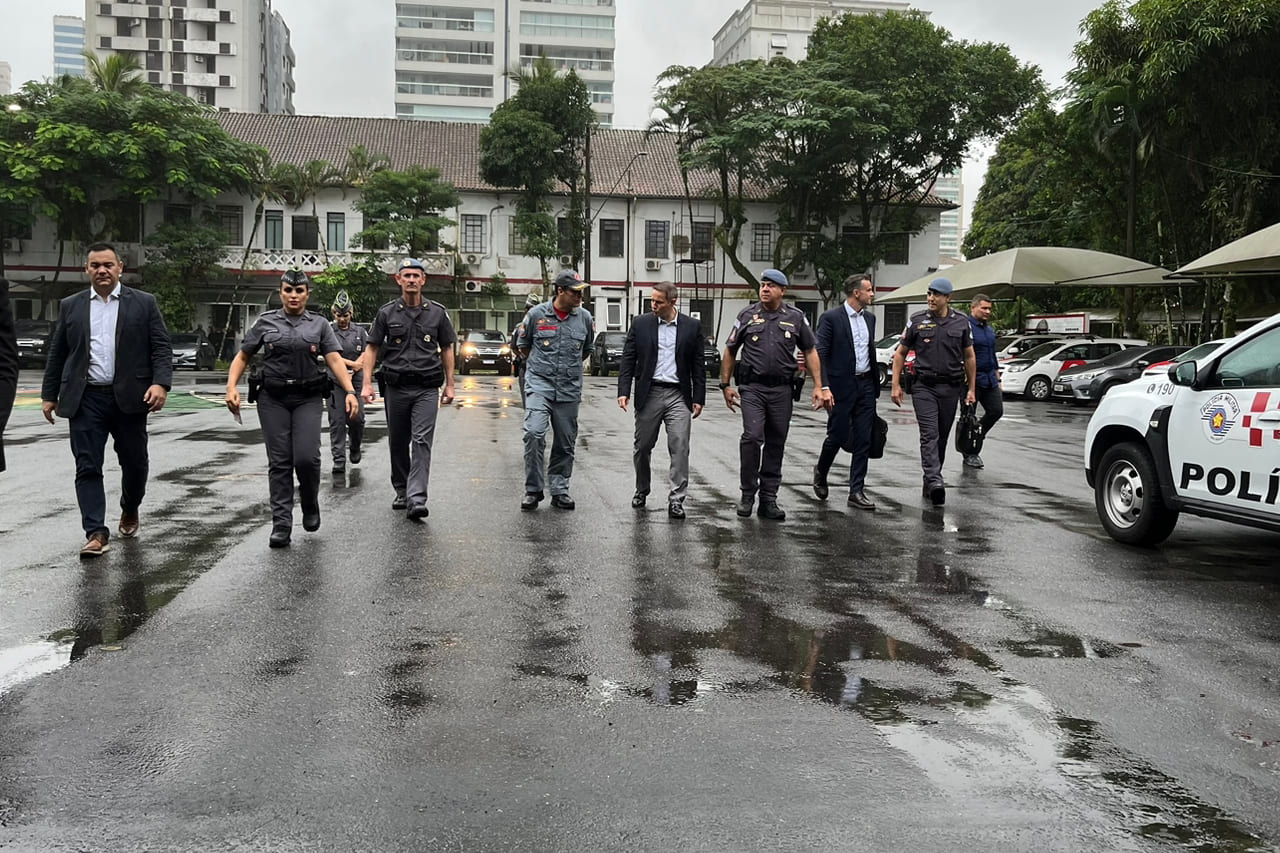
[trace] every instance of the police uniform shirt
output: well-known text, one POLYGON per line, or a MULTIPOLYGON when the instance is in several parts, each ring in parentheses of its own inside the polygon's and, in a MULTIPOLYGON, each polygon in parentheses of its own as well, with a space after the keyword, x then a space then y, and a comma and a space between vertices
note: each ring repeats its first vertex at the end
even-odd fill
POLYGON ((240 350, 250 356, 262 350, 264 354, 263 378, 273 380, 303 380, 311 378, 321 371, 317 359, 329 353, 340 351, 340 346, 328 321, 313 312, 305 311, 299 316, 290 315, 283 308, 263 313, 246 334, 240 350))
POLYGON ((912 315, 900 341, 909 349, 916 351, 915 368, 917 375, 961 379, 965 377, 964 350, 972 345, 972 333, 967 315, 948 309, 948 316, 936 319, 927 309, 912 315))
POLYGON ((797 308, 784 303, 777 311, 769 311, 760 303, 755 303, 742 311, 737 317, 727 340, 727 347, 743 365, 759 375, 790 379, 795 373, 797 368, 795 349, 807 352, 815 347, 816 339, 805 314, 797 308))
POLYGON ((340 346, 340 354, 345 359, 355 361, 363 353, 369 334, 360 326, 351 322, 346 330, 341 329, 334 323, 330 323, 340 346))
POLYGON ((433 372, 438 368, 442 369, 441 349, 453 346, 458 340, 446 310, 442 304, 426 299, 420 307, 409 307, 399 298, 385 305, 379 310, 366 341, 380 348, 380 356, 384 369, 398 373, 418 373, 433 372))

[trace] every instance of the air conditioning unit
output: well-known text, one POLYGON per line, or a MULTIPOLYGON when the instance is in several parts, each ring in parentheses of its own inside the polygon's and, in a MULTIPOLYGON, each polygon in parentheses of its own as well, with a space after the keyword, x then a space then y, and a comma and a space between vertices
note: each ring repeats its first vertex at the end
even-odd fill
POLYGON ((8 238, 3 241, 3 249, 5 253, 16 254, 22 253, 24 248, 22 239, 17 238, 8 238))
POLYGON ((659 271, 661 268, 661 261, 656 259, 647 259, 645 263, 645 269, 648 271, 659 271))
POLYGON ((481 256, 479 254, 471 253, 464 256, 464 262, 469 265, 473 266, 479 264, 481 260, 481 256))
POLYGON ((566 254, 560 256, 560 264, 565 267, 571 266, 573 260, 571 255, 566 254))
POLYGON ((483 287, 480 281, 467 281, 465 284, 465 290, 469 293, 477 293, 481 292, 483 287))

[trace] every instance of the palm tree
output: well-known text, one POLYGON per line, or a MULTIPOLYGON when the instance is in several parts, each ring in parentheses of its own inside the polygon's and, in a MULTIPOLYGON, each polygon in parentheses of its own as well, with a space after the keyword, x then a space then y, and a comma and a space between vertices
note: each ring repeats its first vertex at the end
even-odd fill
POLYGON ((330 175, 330 179, 343 188, 344 196, 346 188, 361 189, 370 177, 377 172, 391 167, 391 160, 384 155, 372 155, 364 145, 353 145, 348 150, 346 159, 341 167, 333 170, 330 175))
POLYGON ((129 97, 135 97, 148 90, 149 86, 144 77, 144 70, 136 54, 129 52, 114 53, 104 58, 99 57, 95 52, 87 50, 83 52, 86 62, 86 71, 85 76, 98 91, 113 92, 129 97))
POLYGON ((328 254, 324 229, 320 229, 316 200, 318 193, 324 189, 342 186, 341 180, 332 164, 327 161, 317 159, 300 166, 292 164, 282 164, 278 167, 277 176, 282 199, 286 203, 298 209, 310 198, 312 219, 316 224, 322 252, 327 266, 328 254))

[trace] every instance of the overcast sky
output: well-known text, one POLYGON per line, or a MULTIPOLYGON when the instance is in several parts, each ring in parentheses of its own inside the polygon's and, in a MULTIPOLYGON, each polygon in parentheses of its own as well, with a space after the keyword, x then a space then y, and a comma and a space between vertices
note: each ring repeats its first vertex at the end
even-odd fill
MULTIPOLYGON (((387 0, 274 0, 273 5, 289 25, 297 58, 295 108, 300 113, 389 116, 394 113, 393 92, 394 1, 387 0)), ((652 84, 659 72, 673 64, 700 65, 710 61, 714 33, 745 0, 617 0, 616 36, 615 126, 643 128, 649 117, 652 84)), ((1057 86, 1071 63, 1071 50, 1078 39, 1080 20, 1102 0, 922 0, 919 6, 931 12, 931 20, 962 40, 1006 43, 1020 60, 1038 65, 1050 86, 1057 86)), ((15 89, 27 79, 40 79, 52 74, 52 15, 85 15, 83 0, 0 0, 0 59, 12 64, 15 89)), ((972 206, 985 166, 985 152, 977 152, 965 171, 966 207, 972 206)))

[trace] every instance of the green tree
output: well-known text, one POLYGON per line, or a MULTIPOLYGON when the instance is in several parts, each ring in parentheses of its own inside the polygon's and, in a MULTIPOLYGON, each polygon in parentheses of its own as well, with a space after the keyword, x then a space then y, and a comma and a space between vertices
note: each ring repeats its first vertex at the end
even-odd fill
POLYGON ((106 92, 113 92, 129 97, 135 97, 152 90, 144 77, 144 70, 135 53, 129 52, 114 53, 103 58, 93 51, 85 50, 82 55, 85 59, 85 77, 96 90, 106 92))
POLYGON ((412 166, 405 171, 381 170, 370 176, 365 184, 361 199, 354 206, 364 217, 366 228, 352 237, 352 246, 382 243, 405 250, 413 257, 440 249, 439 231, 455 223, 442 213, 458 204, 459 198, 454 186, 441 180, 439 170, 412 166))
POLYGON ((225 236, 212 220, 199 222, 162 224, 147 238, 148 254, 146 261, 139 270, 142 288, 155 295, 168 329, 175 331, 191 329, 194 325, 193 287, 204 286, 226 274, 219 264, 225 250, 225 236))
POLYGON ((314 284, 309 302, 310 308, 327 316, 339 290, 346 290, 353 304, 353 319, 360 322, 371 322, 380 307, 394 297, 395 289, 391 282, 391 277, 381 268, 379 256, 367 253, 355 263, 348 265, 334 265, 312 277, 314 284))

